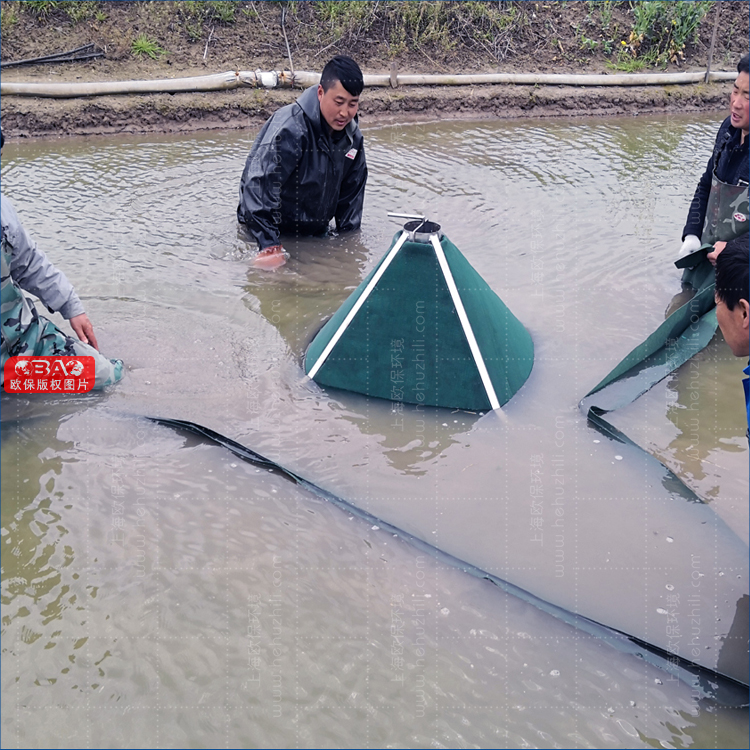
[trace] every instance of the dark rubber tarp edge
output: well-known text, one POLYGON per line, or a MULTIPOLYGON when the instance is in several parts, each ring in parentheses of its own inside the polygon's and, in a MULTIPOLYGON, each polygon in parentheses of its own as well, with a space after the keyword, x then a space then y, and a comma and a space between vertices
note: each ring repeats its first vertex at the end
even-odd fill
POLYGON ((156 417, 147 417, 151 422, 192 433, 227 449, 239 458, 277 471, 305 489, 359 518, 390 533, 429 555, 440 562, 459 569, 475 577, 489 581, 504 591, 536 607, 542 611, 596 638, 604 641, 622 652, 634 655, 681 680, 703 695, 729 706, 745 706, 748 702, 747 686, 731 678, 682 658, 627 634, 561 608, 537 597, 527 591, 442 551, 425 541, 359 508, 348 501, 324 489, 247 447, 210 429, 189 421, 156 417))

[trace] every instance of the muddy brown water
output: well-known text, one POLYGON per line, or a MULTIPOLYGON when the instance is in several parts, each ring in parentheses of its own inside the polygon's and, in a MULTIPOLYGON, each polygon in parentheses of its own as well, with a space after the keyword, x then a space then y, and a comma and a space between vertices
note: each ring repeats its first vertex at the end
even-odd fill
POLYGON ((1 185, 42 247, 74 281, 94 321, 102 351, 127 361, 126 380, 106 393, 74 399, 2 397, 3 746, 291 746, 599 747, 674 746, 737 747, 747 741, 747 715, 701 697, 693 686, 444 562, 226 451, 139 418, 148 415, 194 420, 240 441, 362 508, 443 550, 569 610, 670 645, 688 659, 697 648, 722 662, 723 641, 747 586, 747 448, 740 381, 742 366, 718 336, 704 352, 612 419, 672 469, 708 503, 689 502, 640 452, 607 440, 587 425, 577 401, 659 323, 681 283, 672 264, 692 190, 707 158, 720 117, 423 124, 370 128, 365 131, 370 176, 361 233, 287 241, 292 260, 275 274, 250 269, 251 249, 234 218, 239 177, 254 133, 5 144, 1 185), (385 217, 389 210, 427 212, 532 333, 537 354, 530 379, 498 417, 404 406, 321 388, 302 377, 301 361, 308 342, 385 252, 398 225, 385 217))

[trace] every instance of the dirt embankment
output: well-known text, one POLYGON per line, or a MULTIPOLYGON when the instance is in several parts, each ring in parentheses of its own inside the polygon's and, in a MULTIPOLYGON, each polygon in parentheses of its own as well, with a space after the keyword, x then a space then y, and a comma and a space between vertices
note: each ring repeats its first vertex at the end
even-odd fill
MULTIPOLYGON (((3 68, 2 81, 96 81, 173 78, 236 70, 289 69, 291 61, 296 70, 319 70, 330 56, 340 53, 353 55, 366 73, 389 73, 393 66, 403 73, 531 72, 614 73, 616 68, 654 73, 658 42, 633 39, 633 2, 399 3, 336 3, 350 15, 335 17, 329 3, 182 2, 52 3, 46 13, 32 12, 24 3, 3 1, 2 62, 41 56, 93 42, 106 52, 104 58, 88 61, 3 68), (138 40, 157 49, 136 55, 134 44, 138 40)), ((496 117, 504 118, 704 111, 725 109, 731 83, 636 87, 491 86, 370 88, 362 96, 361 121, 496 117)), ((4 132, 17 138, 244 128, 257 126, 280 106, 293 100, 299 92, 288 90, 241 89, 224 92, 137 95, 58 99, 3 96, 0 105, 4 132)), ((734 70, 738 58, 747 51, 748 25, 747 2, 723 0, 711 69, 734 70)), ((664 52, 658 71, 705 70, 717 5, 703 4, 708 10, 698 26, 697 35, 669 63, 664 52)))

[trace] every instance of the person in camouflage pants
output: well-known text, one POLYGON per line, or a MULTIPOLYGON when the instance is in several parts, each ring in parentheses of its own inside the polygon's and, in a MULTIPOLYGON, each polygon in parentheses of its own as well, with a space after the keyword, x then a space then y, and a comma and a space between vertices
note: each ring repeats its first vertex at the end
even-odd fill
MULTIPOLYGON (((118 382, 123 377, 123 364, 121 360, 109 360, 99 353, 92 325, 84 311, 81 301, 66 276, 53 265, 24 229, 11 202, 4 195, 0 195, 1 233, 2 253, 0 275, 0 384, 5 363, 12 356, 91 356, 95 358, 96 372, 94 388, 100 388, 118 382), (51 311, 58 311, 69 321, 79 340, 67 335, 53 323, 39 314, 34 304, 24 295, 24 290, 36 294, 51 311)), ((0 132, 0 148, 3 142, 0 132)))

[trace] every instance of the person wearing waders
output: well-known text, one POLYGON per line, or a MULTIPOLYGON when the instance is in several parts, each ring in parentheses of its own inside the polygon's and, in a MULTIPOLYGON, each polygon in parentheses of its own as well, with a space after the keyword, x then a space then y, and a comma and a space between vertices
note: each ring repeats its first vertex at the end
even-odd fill
MULTIPOLYGON (((688 213, 687 222, 683 230, 680 258, 690 255, 708 244, 714 247, 706 257, 715 266, 717 254, 721 252, 727 241, 748 232, 748 135, 750 127, 749 105, 750 83, 750 70, 749 55, 744 55, 737 65, 738 74, 730 97, 730 115, 723 122, 718 131, 711 157, 697 187, 688 213)), ((702 259, 702 254, 696 254, 696 262, 702 259)), ((692 284, 687 272, 684 280, 692 284)))
MULTIPOLYGON (((729 241, 716 260, 715 300, 717 321, 727 344, 735 356, 745 358, 750 355, 750 291, 748 287, 750 282, 750 236, 746 235, 729 241)), ((750 439, 750 381, 747 377, 742 380, 744 391, 748 425, 748 439, 750 439)), ((750 376, 750 362, 744 370, 745 375, 750 376)))
POLYGON ((327 63, 322 72, 319 86, 307 89, 294 103, 281 108, 266 123, 254 141, 241 178, 237 214, 239 221, 258 244, 259 252, 253 263, 256 267, 270 269, 283 265, 288 257, 281 243, 280 235, 315 235, 325 233, 333 217, 339 232, 359 229, 361 222, 367 171, 362 135, 357 122, 359 98, 364 86, 362 73, 356 62, 349 57, 337 56, 327 63))
MULTIPOLYGON (((23 227, 10 200, 0 193, 1 236, 0 309, 0 384, 2 384, 5 363, 11 356, 94 356, 96 371, 94 388, 101 388, 119 381, 123 375, 123 364, 121 360, 109 360, 99 353, 93 327, 75 290, 65 275, 52 264, 23 227), (39 314, 34 304, 25 296, 24 291, 36 295, 52 313, 56 311, 68 320, 78 339, 68 336, 53 323, 39 314)), ((5 141, 0 129, 0 150, 5 141)))

